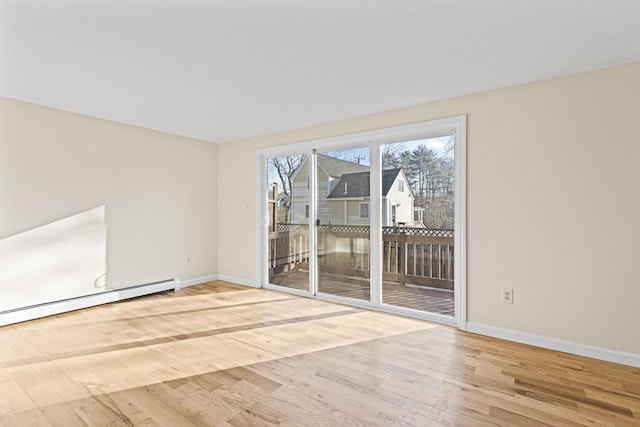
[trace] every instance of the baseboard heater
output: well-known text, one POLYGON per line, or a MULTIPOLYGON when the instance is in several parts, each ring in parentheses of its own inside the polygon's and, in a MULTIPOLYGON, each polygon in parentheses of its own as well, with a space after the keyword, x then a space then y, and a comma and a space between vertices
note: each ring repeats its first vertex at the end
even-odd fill
POLYGON ((177 277, 171 279, 140 285, 124 288, 111 290, 85 296, 77 297, 40 304, 14 309, 3 311, 0 312, 0 326, 7 325, 72 311, 84 308, 105 304, 174 289, 180 289, 180 281, 177 277))

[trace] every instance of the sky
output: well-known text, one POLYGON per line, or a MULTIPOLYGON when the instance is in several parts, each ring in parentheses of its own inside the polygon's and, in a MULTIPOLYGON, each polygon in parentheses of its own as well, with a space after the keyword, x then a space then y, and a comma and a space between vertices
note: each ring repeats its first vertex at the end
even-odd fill
MULTIPOLYGON (((438 155, 453 157, 453 151, 447 152, 447 145, 451 145, 453 142, 453 136, 443 136, 445 137, 440 137, 395 143, 392 144, 398 152, 407 151, 411 151, 419 146, 423 145, 432 150, 438 155)), ((370 156, 368 147, 364 147, 360 148, 357 148, 345 150, 328 152, 321 154, 327 154, 347 161, 351 161, 355 163, 359 163, 363 165, 370 165, 370 156)), ((383 150, 387 144, 384 144, 381 149, 383 150)))

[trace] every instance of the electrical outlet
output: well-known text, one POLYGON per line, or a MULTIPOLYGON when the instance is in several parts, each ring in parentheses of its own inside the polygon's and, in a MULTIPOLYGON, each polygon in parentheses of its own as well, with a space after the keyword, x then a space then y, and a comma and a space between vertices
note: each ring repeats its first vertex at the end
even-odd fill
POLYGON ((192 258, 188 257, 186 259, 186 264, 191 264, 191 259, 192 258))
POLYGON ((502 288, 501 297, 501 299, 502 303, 509 304, 513 304, 513 289, 508 289, 502 288))

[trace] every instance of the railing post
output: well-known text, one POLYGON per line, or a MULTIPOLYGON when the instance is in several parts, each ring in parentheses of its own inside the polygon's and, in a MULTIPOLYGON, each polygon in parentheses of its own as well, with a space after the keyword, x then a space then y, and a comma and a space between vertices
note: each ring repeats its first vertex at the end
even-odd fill
POLYGON ((404 231, 399 231, 397 248, 399 259, 398 267, 399 271, 398 272, 401 286, 406 284, 406 262, 407 258, 406 256, 407 246, 407 242, 406 235, 404 231))

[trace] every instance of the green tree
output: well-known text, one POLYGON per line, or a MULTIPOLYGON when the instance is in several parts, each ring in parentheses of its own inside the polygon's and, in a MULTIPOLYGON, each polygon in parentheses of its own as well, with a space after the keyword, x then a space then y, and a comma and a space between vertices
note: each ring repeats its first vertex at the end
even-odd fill
POLYGON ((418 208, 424 208, 423 224, 429 228, 452 229, 454 214, 454 163, 450 151, 454 148, 452 143, 443 154, 439 154, 425 145, 421 145, 411 150, 400 151, 402 144, 388 144, 383 147, 382 155, 383 169, 402 167, 410 187, 415 197, 414 206, 418 208))

